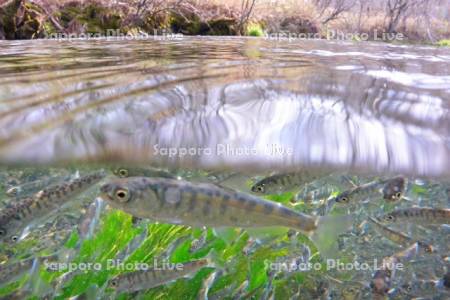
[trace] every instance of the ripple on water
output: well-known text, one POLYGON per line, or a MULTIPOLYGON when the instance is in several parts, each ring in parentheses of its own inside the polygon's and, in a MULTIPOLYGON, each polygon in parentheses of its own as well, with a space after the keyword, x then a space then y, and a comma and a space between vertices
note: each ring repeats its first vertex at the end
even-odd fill
POLYGON ((0 54, 0 160, 4 162, 51 162, 74 159, 152 161, 202 167, 224 167, 266 170, 270 168, 288 169, 300 166, 337 168, 441 176, 449 176, 450 150, 449 140, 450 58, 445 50, 410 46, 400 47, 374 43, 344 43, 320 41, 279 41, 260 39, 205 37, 173 41, 167 40, 116 41, 106 40, 64 42, 50 41, 2 42, 0 54), (154 150, 155 145, 162 147, 211 148, 213 155, 189 155, 182 157, 157 156, 154 150), (223 143, 234 148, 253 149, 257 154, 235 156, 230 153, 215 153, 216 148, 223 143), (293 151, 282 155, 265 151, 274 147, 293 151))

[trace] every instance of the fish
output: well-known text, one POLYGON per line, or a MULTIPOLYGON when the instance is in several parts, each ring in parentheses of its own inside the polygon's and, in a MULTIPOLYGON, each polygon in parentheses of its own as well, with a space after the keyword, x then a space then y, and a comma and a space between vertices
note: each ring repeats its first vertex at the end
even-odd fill
POLYGON ((207 176, 206 176, 208 180, 212 183, 219 184, 230 179, 239 174, 240 173, 234 172, 221 172, 215 171, 217 172, 208 172, 207 176))
POLYGON ((391 202, 395 202, 401 199, 406 188, 407 181, 405 177, 401 176, 397 176, 384 182, 384 186, 382 190, 383 198, 384 199, 391 202))
POLYGON ((20 198, 36 192, 44 188, 57 180, 58 177, 54 177, 44 178, 39 180, 28 182, 8 188, 5 193, 9 197, 11 197, 20 198))
POLYGON ((341 204, 354 204, 364 200, 368 198, 380 195, 381 197, 381 193, 382 183, 379 181, 373 181, 353 188, 349 190, 343 192, 339 194, 335 197, 334 202, 341 204))
POLYGON ((170 282, 196 272, 205 267, 209 267, 210 263, 209 259, 201 259, 177 265, 170 269, 160 269, 150 268, 146 270, 141 270, 120 274, 109 281, 107 288, 115 290, 117 293, 124 292, 134 292, 142 290, 147 290, 170 282))
POLYGON ((437 295, 441 291, 443 291, 440 280, 416 280, 401 285, 398 289, 397 294, 399 296, 410 299, 410 297, 429 296, 437 295))
POLYGON ((0 265, 0 283, 3 284, 9 282, 15 278, 23 274, 32 268, 36 261, 34 258, 27 258, 29 259, 21 260, 19 261, 11 264, 5 265, 0 265))
POLYGON ((35 221, 40 219, 48 215, 52 212, 59 209, 66 204, 72 199, 100 181, 106 175, 102 172, 97 172, 63 183, 51 186, 38 192, 32 196, 20 199, 11 204, 0 211, 0 242, 16 242, 19 238, 19 234, 28 226, 35 221))
POLYGON ((395 275, 396 267, 397 264, 407 262, 416 257, 419 253, 419 246, 417 242, 416 242, 411 245, 405 249, 398 252, 388 257, 384 258, 382 262, 382 266, 375 272, 370 284, 370 288, 372 289, 372 294, 374 299, 384 299, 387 295, 391 288, 392 281, 395 275))
POLYGON ((0 264, 0 285, 7 283, 22 275, 28 271, 32 271, 38 268, 36 266, 45 261, 54 261, 58 258, 58 254, 54 254, 50 255, 36 258, 33 257, 24 259, 8 264, 0 264))
POLYGON ((260 195, 269 194, 279 194, 297 189, 301 189, 304 185, 321 178, 326 174, 319 172, 300 171, 302 172, 296 172, 277 174, 272 175, 264 178, 254 184, 251 188, 252 192, 260 195))
POLYGON ((351 282, 345 282, 340 285, 341 289, 341 296, 343 300, 354 300, 361 299, 362 293, 362 288, 361 284, 359 284, 351 282))
POLYGON ((336 203, 343 204, 354 204, 362 201, 369 198, 376 197, 382 197, 386 200, 391 202, 396 201, 402 198, 406 183, 404 178, 400 176, 385 180, 376 180, 353 188, 349 190, 343 192, 336 196, 334 200, 336 203))
POLYGON ((135 216, 165 223, 184 225, 201 228, 205 226, 220 230, 229 227, 248 228, 287 227, 307 234, 315 243, 323 255, 329 258, 337 254, 329 248, 336 246, 329 241, 350 227, 354 215, 318 217, 301 213, 277 203, 238 191, 207 183, 193 183, 182 180, 174 180, 162 178, 130 177, 132 178, 113 179, 103 184, 100 188, 100 197, 113 207, 135 216))
POLYGON ((443 209, 423 207, 411 207, 413 208, 402 209, 398 209, 384 215, 378 218, 380 221, 388 223, 405 222, 414 222, 420 225, 446 224, 450 224, 450 209, 443 209))
POLYGON ((207 238, 207 230, 205 230, 201 233, 203 234, 197 239, 192 240, 191 245, 190 249, 189 247, 189 252, 192 253, 196 252, 204 246, 205 246, 207 238))
POLYGON ((80 218, 78 228, 77 227, 80 240, 90 239, 93 235, 96 227, 99 222, 101 213, 104 207, 104 202, 100 199, 95 199, 86 209, 84 214, 80 218))
POLYGON ((166 171, 152 168, 133 167, 129 167, 119 166, 121 167, 117 167, 113 170, 113 174, 121 178, 134 177, 138 176, 153 177, 167 178, 176 179, 176 176, 173 175, 166 171))
POLYGON ((200 296, 197 298, 202 299, 208 299, 208 294, 216 279, 218 275, 218 272, 212 272, 211 274, 206 277, 202 284, 202 286, 198 294, 200 296))
MULTIPOLYGON (((392 229, 382 224, 372 217, 368 217, 368 219, 374 226, 377 231, 384 236, 395 243, 399 244, 403 246, 409 246, 415 242, 411 237, 401 232, 392 229)), ((434 251, 433 246, 426 242, 422 241, 416 241, 418 244, 420 250, 423 250, 424 253, 433 253, 434 251)))
POLYGON ((181 224, 196 227, 210 226, 215 228, 226 227, 239 227, 243 228, 281 226, 287 227, 307 233, 315 232, 323 218, 307 215, 296 211, 274 202, 241 192, 206 183, 191 183, 187 181, 158 178, 133 177, 122 179, 112 180, 102 185, 100 189, 100 197, 113 206, 135 216, 173 224, 181 224))

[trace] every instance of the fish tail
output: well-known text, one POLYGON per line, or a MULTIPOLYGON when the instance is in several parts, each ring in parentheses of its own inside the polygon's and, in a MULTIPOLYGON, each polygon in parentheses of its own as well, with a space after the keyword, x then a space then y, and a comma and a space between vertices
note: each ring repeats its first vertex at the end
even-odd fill
POLYGON ((322 256, 325 258, 336 258, 338 251, 338 245, 337 241, 339 236, 340 235, 350 229, 353 224, 354 216, 352 215, 345 215, 343 216, 326 216, 318 218, 317 229, 310 236, 311 240, 312 240, 322 256))

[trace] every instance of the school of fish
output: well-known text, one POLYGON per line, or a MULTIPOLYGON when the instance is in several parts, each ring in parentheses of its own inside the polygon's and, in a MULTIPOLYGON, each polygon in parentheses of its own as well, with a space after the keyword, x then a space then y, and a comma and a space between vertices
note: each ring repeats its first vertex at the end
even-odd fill
MULTIPOLYGON (((211 239, 208 229, 213 229, 213 235, 219 236, 228 229, 240 228, 253 236, 243 250, 246 255, 253 253, 269 239, 260 232, 274 228, 285 228, 288 239, 272 248, 286 248, 290 254, 276 258, 276 262, 288 266, 304 264, 314 260, 310 247, 297 241, 301 235, 317 247, 322 259, 347 256, 350 260, 378 261, 376 269, 355 271, 351 279, 342 280, 335 270, 314 277, 312 287, 294 294, 293 299, 429 299, 450 299, 449 275, 450 259, 449 231, 450 211, 445 192, 439 201, 427 195, 424 181, 398 176, 378 178, 361 178, 331 174, 324 171, 301 170, 297 172, 269 174, 261 177, 235 173, 172 171, 148 167, 113 166, 104 168, 100 171, 64 172, 58 176, 41 175, 31 180, 5 180, 0 211, 0 288, 27 276, 27 283, 4 298, 15 299, 35 295, 36 291, 32 286, 40 268, 48 268, 43 262, 53 261, 70 262, 82 242, 93 237, 102 218, 108 210, 117 209, 130 215, 137 227, 142 222, 179 225, 203 231, 189 242, 189 253, 195 253, 209 244, 211 239), (25 257, 19 257, 14 248, 32 239, 42 240, 41 246, 30 249, 25 257), (60 250, 75 231, 80 241, 70 250, 60 250), (289 201, 273 201, 291 194, 289 201), (72 217, 73 207, 79 213, 72 217)), ((198 298, 206 299, 212 285, 222 279, 230 267, 216 261, 214 252, 210 251, 198 259, 180 262, 173 268, 166 269, 155 267, 111 273, 96 291, 98 298, 115 297, 125 293, 135 297, 139 293, 194 276, 204 268, 213 270, 203 283, 198 298)), ((77 272, 60 274, 39 296, 49 298, 56 296, 77 272)), ((289 272, 279 270, 270 274, 261 294, 262 299, 274 299, 274 278, 289 278, 289 272)), ((256 292, 249 290, 249 281, 244 281, 241 285, 225 291, 235 299, 252 298, 256 292)), ((138 236, 118 258, 126 260, 143 240, 138 236)), ((185 241, 183 237, 168 249, 167 254, 185 241)), ((213 297, 223 298, 228 294, 217 294, 213 297)))

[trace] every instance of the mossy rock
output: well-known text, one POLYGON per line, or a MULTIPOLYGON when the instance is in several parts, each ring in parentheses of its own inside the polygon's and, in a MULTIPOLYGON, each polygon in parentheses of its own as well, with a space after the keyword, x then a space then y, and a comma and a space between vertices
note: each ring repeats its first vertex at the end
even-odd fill
POLYGON ((318 27, 315 23, 310 20, 297 16, 291 16, 293 17, 288 17, 282 20, 280 24, 280 30, 298 34, 316 33, 320 32, 318 27))
POLYGON ((110 9, 101 5, 101 4, 95 2, 83 5, 77 2, 69 2, 60 9, 59 18, 63 27, 69 29, 69 31, 75 30, 75 28, 84 28, 81 30, 92 34, 98 33, 105 34, 108 29, 120 29, 122 24, 122 17, 110 9))
POLYGON ((207 21, 202 21, 199 16, 192 13, 190 14, 184 14, 183 16, 178 14, 172 14, 169 22, 171 31, 175 33, 181 33, 187 35, 237 35, 237 20, 230 18, 224 18, 214 19, 207 21))
POLYGON ((137 24, 140 28, 146 32, 153 33, 155 29, 169 29, 170 25, 170 23, 169 25, 170 19, 169 15, 168 15, 164 13, 154 15, 152 14, 144 16, 144 17, 140 24, 137 24))
POLYGON ((86 25, 86 31, 89 33, 101 33, 105 34, 107 29, 120 29, 122 20, 120 15, 114 13, 108 10, 108 8, 103 7, 97 4, 90 4, 85 7, 82 14, 78 19, 86 25))
POLYGON ((42 37, 43 33, 43 29, 42 24, 45 17, 45 13, 42 8, 32 3, 27 2, 23 6, 23 14, 18 19, 17 26, 17 30, 15 34, 15 38, 20 39, 30 39, 35 38, 42 37))
POLYGON ((236 35, 238 34, 237 25, 237 20, 229 18, 220 18, 222 19, 217 19, 209 21, 207 23, 209 30, 204 34, 211 35, 222 35, 227 36, 232 35, 236 35))
POLYGON ((65 28, 69 27, 69 26, 76 18, 82 14, 82 8, 80 4, 75 2, 69 2, 62 7, 58 13, 59 18, 61 22, 61 25, 65 28))
POLYGON ((16 21, 16 17, 20 8, 22 5, 24 0, 12 0, 0 6, 0 36, 3 35, 3 38, 10 39, 15 39, 15 34, 17 30, 16 21))
POLYGON ((187 35, 199 35, 202 30, 206 30, 204 23, 203 26, 199 16, 195 15, 197 14, 190 13, 183 15, 175 13, 172 13, 169 20, 170 28, 174 33, 179 33, 187 35))

